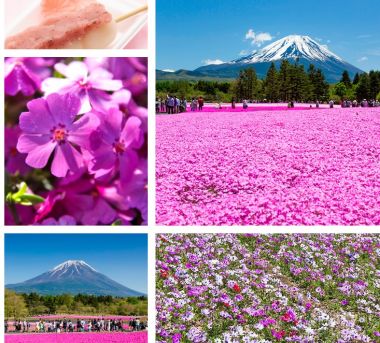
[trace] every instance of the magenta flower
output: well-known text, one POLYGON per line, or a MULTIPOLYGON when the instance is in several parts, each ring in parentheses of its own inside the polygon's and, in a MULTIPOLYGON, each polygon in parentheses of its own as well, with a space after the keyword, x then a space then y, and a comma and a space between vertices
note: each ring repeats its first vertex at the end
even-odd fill
POLYGON ((4 80, 5 94, 13 96, 20 92, 27 96, 34 94, 36 90, 40 89, 42 79, 47 77, 51 74, 47 67, 50 65, 51 61, 40 58, 7 58, 5 61, 5 78, 4 80))
POLYGON ((141 147, 142 141, 141 120, 136 117, 130 117, 124 124, 123 117, 123 113, 116 109, 112 109, 105 113, 97 113, 101 122, 98 129, 91 134, 90 139, 90 146, 93 158, 89 165, 90 172, 94 173, 97 178, 113 173, 117 167, 120 174, 120 180, 122 186, 126 184, 132 176, 134 169, 137 165, 138 161, 136 150, 141 147))
POLYGON ((6 171, 9 173, 14 174, 18 172, 20 175, 24 175, 32 169, 25 163, 26 154, 19 153, 16 148, 18 139, 21 131, 17 125, 12 127, 5 127, 5 159, 6 171))
POLYGON ((20 127, 23 132, 18 141, 17 150, 21 153, 27 153, 26 163, 33 168, 41 168, 45 167, 53 150, 55 153, 51 167, 52 174, 58 177, 65 177, 68 171, 77 172, 83 165, 83 159, 76 146, 83 147, 87 144, 89 134, 97 127, 99 121, 96 116, 88 114, 83 116, 79 119, 75 120, 80 108, 80 102, 78 98, 69 94, 65 95, 51 94, 45 99, 41 98, 30 101, 27 105, 29 112, 23 112, 20 116, 19 123, 20 127))
POLYGON ((102 68, 96 68, 90 72, 85 62, 75 61, 67 65, 60 63, 56 63, 55 69, 67 78, 48 78, 43 81, 42 88, 46 95, 53 93, 66 94, 73 94, 79 97, 81 102, 81 107, 79 113, 84 113, 88 112, 93 108, 100 110, 104 108, 109 108, 112 104, 110 101, 110 95, 105 91, 116 91, 122 88, 122 82, 119 80, 113 80, 113 74, 102 68))

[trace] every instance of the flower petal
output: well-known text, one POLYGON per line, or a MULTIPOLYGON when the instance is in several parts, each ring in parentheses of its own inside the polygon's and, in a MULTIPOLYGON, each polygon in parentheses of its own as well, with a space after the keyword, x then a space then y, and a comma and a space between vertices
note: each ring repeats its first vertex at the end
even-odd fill
POLYGON ((46 78, 42 83, 41 88, 43 92, 47 95, 55 93, 61 93, 70 91, 74 86, 75 88, 75 82, 69 79, 64 79, 49 77, 51 78, 46 78))
POLYGON ((30 101, 27 105, 30 112, 22 112, 19 119, 19 123, 21 130, 27 133, 50 134, 50 131, 54 125, 54 122, 52 118, 49 110, 46 103, 45 99, 41 98, 30 101))
POLYGON ((75 149, 68 143, 63 143, 65 144, 58 145, 56 151, 52 164, 51 171, 54 176, 59 177, 65 177, 69 169, 70 171, 76 172, 83 165, 83 161, 82 157, 79 152, 75 149))
POLYGON ((26 159, 26 163, 30 166, 34 168, 41 168, 45 167, 48 161, 51 154, 56 146, 56 143, 49 140, 48 142, 43 145, 39 145, 33 150, 29 152, 26 159))
POLYGON ((121 136, 121 137, 124 141, 125 146, 127 147, 131 145, 132 143, 137 142, 140 140, 141 132, 141 127, 140 129, 141 124, 141 120, 138 118, 134 116, 133 116, 129 118, 128 119, 122 131, 121 136))
POLYGON ((46 98, 51 114, 54 119, 56 124, 62 124, 66 125, 70 127, 75 117, 79 112, 80 108, 80 101, 78 97, 72 94, 58 95, 60 94, 51 94, 46 98))
POLYGON ((95 115, 91 113, 87 113, 74 123, 72 126, 70 134, 69 141, 78 145, 89 150, 90 146, 90 136, 93 131, 99 126, 100 122, 99 118, 95 115))
POLYGON ((17 150, 21 153, 28 153, 33 150, 37 149, 41 146, 46 144, 47 143, 51 140, 49 135, 38 135, 22 134, 19 138, 17 144, 17 150))

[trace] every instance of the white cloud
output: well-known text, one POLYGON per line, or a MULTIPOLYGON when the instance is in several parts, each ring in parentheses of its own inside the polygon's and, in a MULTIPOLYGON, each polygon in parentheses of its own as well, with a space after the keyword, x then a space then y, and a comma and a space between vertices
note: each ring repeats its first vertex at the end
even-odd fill
POLYGON ((359 57, 358 62, 363 62, 368 60, 368 57, 364 56, 360 58, 359 57))
POLYGON ((215 60, 209 59, 207 59, 202 62, 206 65, 217 65, 225 63, 225 62, 219 59, 213 59, 215 60))
POLYGON ((330 40, 325 41, 329 44, 330 42, 331 44, 331 40, 330 40))
POLYGON ((164 69, 161 71, 167 72, 171 72, 172 73, 176 71, 172 69, 164 69))
POLYGON ((369 34, 361 34, 363 35, 358 35, 357 38, 360 39, 370 38, 373 36, 369 34))
POLYGON ((247 33, 245 35, 245 39, 247 40, 251 40, 251 44, 254 45, 256 45, 260 47, 264 42, 272 40, 273 38, 270 33, 266 32, 255 33, 252 29, 249 29, 247 33))
POLYGON ((243 50, 239 52, 239 56, 244 56, 249 54, 249 51, 247 50, 243 50))

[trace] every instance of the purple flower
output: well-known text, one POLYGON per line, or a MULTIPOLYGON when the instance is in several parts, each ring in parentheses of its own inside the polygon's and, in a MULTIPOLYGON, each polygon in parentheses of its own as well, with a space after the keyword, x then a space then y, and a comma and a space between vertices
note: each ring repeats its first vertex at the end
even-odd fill
POLYGON ((30 166, 36 168, 43 168, 47 163, 52 152, 55 152, 51 167, 52 174, 58 177, 65 177, 68 171, 77 172, 83 165, 83 159, 77 148, 72 145, 73 144, 83 147, 87 144, 89 134, 97 127, 99 121, 96 116, 88 114, 83 116, 79 119, 75 120, 80 108, 80 102, 78 98, 69 94, 65 95, 51 94, 45 99, 41 98, 30 101, 27 105, 29 112, 23 112, 20 116, 19 123, 20 127, 23 132, 18 141, 17 150, 21 153, 27 153, 26 163, 30 166))
POLYGON ((5 94, 14 96, 19 92, 27 96, 34 94, 36 90, 40 89, 42 79, 48 77, 50 73, 49 69, 46 67, 50 65, 50 61, 42 58, 7 58, 5 61, 5 77, 4 82, 5 90, 5 94))
POLYGON ((116 166, 119 170, 121 186, 122 188, 129 181, 138 162, 138 157, 136 151, 142 144, 141 120, 136 117, 130 117, 124 124, 123 115, 119 110, 112 108, 106 113, 97 113, 101 122, 98 129, 91 134, 90 139, 90 146, 93 157, 89 164, 90 172, 94 173, 96 178, 102 177, 115 171, 116 166))
POLYGON ((87 58, 85 61, 90 70, 93 70, 100 67, 108 69, 113 75, 115 79, 122 80, 125 88, 132 92, 133 95, 138 95, 145 91, 147 87, 147 68, 146 64, 147 60, 146 58, 103 58, 97 59, 91 58, 87 58))
POLYGON ((68 215, 64 215, 57 220, 53 218, 48 218, 44 220, 41 224, 42 225, 76 225, 76 221, 72 216, 68 215))
POLYGON ((179 333, 177 333, 173 335, 172 338, 172 343, 180 343, 182 338, 182 335, 179 333))
POLYGON ((16 148, 18 139, 21 131, 17 125, 12 127, 5 127, 5 157, 6 171, 12 174, 19 173, 20 175, 24 175, 32 169, 25 163, 26 156, 28 155, 19 153, 16 148))
POLYGON ((102 68, 96 68, 89 73, 88 66, 83 62, 75 61, 67 65, 60 63, 56 63, 55 69, 67 78, 48 78, 42 82, 42 90, 47 94, 56 93, 65 94, 67 93, 74 94, 80 98, 81 106, 79 113, 84 113, 88 112, 93 108, 100 110, 104 108, 106 109, 113 105, 110 101, 110 95, 104 91, 116 91, 122 88, 122 82, 119 80, 113 80, 113 74, 102 68))
POLYGON ((115 209, 113 209, 111 205, 102 197, 102 187, 97 187, 97 190, 92 191, 92 195, 94 198, 94 204, 93 208, 85 212, 82 218, 82 223, 85 225, 108 224, 110 224, 115 221, 117 217, 117 213, 115 209))

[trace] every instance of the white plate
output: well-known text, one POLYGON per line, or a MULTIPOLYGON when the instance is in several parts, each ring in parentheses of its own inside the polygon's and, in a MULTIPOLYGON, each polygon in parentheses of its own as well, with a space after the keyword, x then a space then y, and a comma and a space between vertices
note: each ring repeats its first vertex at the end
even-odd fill
MULTIPOLYGON (((104 29, 98 29, 106 41, 100 44, 98 42, 94 45, 84 47, 80 45, 71 45, 66 47, 72 49, 94 48, 109 49, 121 49, 125 47, 139 31, 143 27, 147 20, 147 13, 143 12, 125 20, 117 24, 113 23, 109 29, 109 33, 112 38, 110 39, 105 36, 104 29)), ((40 17, 40 0, 28 0, 26 8, 22 1, 16 1, 12 0, 12 5, 10 5, 11 0, 7 0, 6 15, 6 37, 10 36, 22 31, 27 28, 37 24, 40 17), (8 13, 9 7, 13 13, 8 13), (13 14, 18 13, 17 16, 13 14)), ((145 1, 139 0, 98 0, 99 3, 102 3, 114 18, 127 13, 135 9, 144 5, 145 1)))

